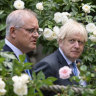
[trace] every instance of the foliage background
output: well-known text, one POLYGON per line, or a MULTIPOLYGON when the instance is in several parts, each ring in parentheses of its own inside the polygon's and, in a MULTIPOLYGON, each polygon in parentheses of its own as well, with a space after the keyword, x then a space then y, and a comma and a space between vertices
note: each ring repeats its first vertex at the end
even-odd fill
MULTIPOLYGON (((43 29, 47 27, 47 28, 51 28, 51 29, 55 26, 61 26, 61 24, 57 24, 53 19, 56 12, 67 12, 71 13, 71 18, 73 18, 78 21, 84 24, 85 25, 92 22, 96 24, 96 10, 95 3, 96 5, 96 0, 84 0, 76 2, 72 2, 71 0, 23 0, 23 1, 25 4, 25 8, 31 9, 32 10, 36 12, 38 16, 39 24, 40 28, 44 28, 43 29), (86 14, 82 9, 82 5, 84 4, 89 4, 91 7, 90 13, 88 14, 86 14), (37 9, 36 8, 36 4, 39 2, 43 2, 44 9, 41 11, 37 9)), ((91 88, 92 88, 96 89, 96 56, 96 43, 91 41, 88 38, 88 42, 87 42, 85 47, 84 52, 80 58, 81 60, 82 58, 82 64, 78 64, 79 67, 81 71, 81 77, 85 80, 87 81, 88 86, 86 87, 91 88)), ((14 10, 16 10, 13 5, 13 4, 15 0, 0 0, 0 40, 4 39, 5 35, 5 27, 6 27, 5 23, 7 15, 14 10)), ((53 52, 54 51, 58 48, 58 44, 57 44, 56 40, 49 41, 47 40, 41 35, 39 39, 38 40, 38 44, 41 44, 43 46, 43 50, 42 50, 44 54, 53 52)), ((4 43, 2 44, 2 41, 0 41, 0 47, 1 49, 1 44, 3 45, 4 43)), ((95 96, 94 93, 93 91, 93 96, 95 96)))

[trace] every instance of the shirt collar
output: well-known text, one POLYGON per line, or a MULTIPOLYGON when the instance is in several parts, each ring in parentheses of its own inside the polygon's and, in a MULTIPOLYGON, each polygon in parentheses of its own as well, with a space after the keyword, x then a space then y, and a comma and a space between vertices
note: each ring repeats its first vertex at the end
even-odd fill
POLYGON ((5 44, 9 46, 13 51, 18 58, 20 57, 18 56, 24 54, 16 47, 5 38, 5 44))
POLYGON ((72 60, 71 62, 65 55, 61 48, 59 46, 59 50, 62 55, 66 61, 68 65, 72 64, 72 60))

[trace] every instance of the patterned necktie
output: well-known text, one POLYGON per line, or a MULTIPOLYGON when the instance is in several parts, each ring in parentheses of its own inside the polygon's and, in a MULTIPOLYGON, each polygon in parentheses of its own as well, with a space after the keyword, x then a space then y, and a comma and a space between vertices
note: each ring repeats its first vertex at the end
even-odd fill
POLYGON ((77 76, 78 76, 78 71, 76 65, 76 63, 74 62, 72 62, 73 70, 74 75, 77 76))
MULTIPOLYGON (((29 75, 30 79, 31 81, 32 79, 31 74, 28 68, 27 70, 26 68, 25 72, 29 75)), ((24 63, 28 62, 27 58, 26 57, 24 62, 26 62, 24 63)))

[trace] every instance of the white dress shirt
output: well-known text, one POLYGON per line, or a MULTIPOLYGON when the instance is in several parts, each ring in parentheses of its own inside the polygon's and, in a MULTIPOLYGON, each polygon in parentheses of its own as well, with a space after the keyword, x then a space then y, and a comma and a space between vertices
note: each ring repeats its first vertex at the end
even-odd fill
MULTIPOLYGON (((69 66, 71 66, 72 62, 72 61, 69 60, 64 54, 61 48, 59 46, 59 50, 62 55, 66 61, 69 66)), ((84 87, 86 87, 86 85, 87 85, 85 81, 81 79, 79 83, 81 85, 84 87)), ((78 75, 77 75, 80 79, 81 77, 80 76, 80 72, 78 68, 77 69, 78 73, 77 71, 78 75)), ((73 67, 70 68, 73 70, 73 67)), ((76 61, 75 60, 75 62, 76 62, 76 61)))
MULTIPOLYGON (((72 63, 73 62, 69 60, 64 54, 61 48, 59 46, 59 50, 62 55, 66 61, 69 66, 71 66, 71 69, 73 70, 73 67, 71 65, 72 63)), ((80 72, 76 66, 78 72, 78 76, 79 76, 80 72)), ((76 61, 75 60, 75 62, 76 62, 76 61)))
POLYGON ((24 54, 20 51, 21 50, 16 47, 6 39, 5 40, 5 44, 9 46, 13 51, 19 60, 19 55, 20 55, 24 54))

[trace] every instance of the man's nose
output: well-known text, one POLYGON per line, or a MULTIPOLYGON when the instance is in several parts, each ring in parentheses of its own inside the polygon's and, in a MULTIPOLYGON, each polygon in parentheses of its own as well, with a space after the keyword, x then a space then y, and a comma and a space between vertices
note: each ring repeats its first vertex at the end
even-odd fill
POLYGON ((39 35, 38 31, 35 31, 33 36, 37 38, 39 37, 39 35))
POLYGON ((78 48, 80 47, 78 46, 80 46, 78 41, 75 42, 75 47, 78 48))

